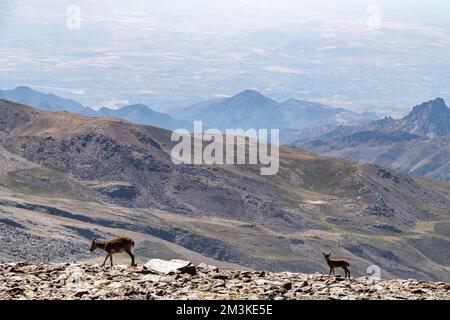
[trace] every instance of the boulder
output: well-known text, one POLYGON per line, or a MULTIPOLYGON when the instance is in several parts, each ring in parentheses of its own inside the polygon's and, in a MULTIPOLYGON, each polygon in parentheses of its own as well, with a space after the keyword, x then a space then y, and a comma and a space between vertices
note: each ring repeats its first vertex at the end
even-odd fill
POLYGON ((159 259, 152 259, 143 264, 145 268, 152 271, 156 273, 164 274, 187 273, 192 275, 196 275, 196 268, 191 262, 182 260, 176 260, 176 259, 168 261, 159 259))

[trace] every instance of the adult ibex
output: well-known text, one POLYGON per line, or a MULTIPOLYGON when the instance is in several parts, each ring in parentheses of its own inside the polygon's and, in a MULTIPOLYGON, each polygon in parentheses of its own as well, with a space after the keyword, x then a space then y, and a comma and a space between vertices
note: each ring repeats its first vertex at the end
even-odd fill
POLYGON ((112 254, 118 253, 125 252, 131 257, 132 261, 132 266, 136 266, 134 256, 131 251, 131 249, 135 244, 133 240, 129 238, 125 237, 122 237, 115 239, 104 242, 102 242, 96 239, 93 240, 91 246, 90 251, 93 252, 97 249, 103 249, 107 254, 103 263, 101 266, 103 267, 106 262, 108 257, 110 258, 111 266, 112 268, 113 264, 112 254))

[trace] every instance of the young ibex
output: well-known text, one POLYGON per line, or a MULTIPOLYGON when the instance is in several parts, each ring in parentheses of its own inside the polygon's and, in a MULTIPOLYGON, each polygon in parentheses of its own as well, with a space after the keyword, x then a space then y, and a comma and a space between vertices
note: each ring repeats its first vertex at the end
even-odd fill
POLYGON ((117 253, 125 252, 131 257, 132 261, 132 266, 136 266, 134 256, 131 251, 131 249, 134 245, 134 241, 129 238, 123 237, 118 238, 104 242, 101 242, 95 238, 92 242, 90 250, 92 252, 98 248, 104 250, 107 254, 103 263, 101 266, 103 267, 106 262, 108 257, 110 258, 111 266, 112 268, 113 264, 112 254, 117 253))
POLYGON ((349 276, 348 277, 350 280, 350 272, 348 268, 351 265, 346 260, 340 259, 330 259, 331 253, 332 252, 328 253, 329 254, 323 253, 323 254, 330 269, 329 276, 332 272, 334 276, 335 274, 335 268, 341 268, 343 269, 345 273, 345 277, 349 276))

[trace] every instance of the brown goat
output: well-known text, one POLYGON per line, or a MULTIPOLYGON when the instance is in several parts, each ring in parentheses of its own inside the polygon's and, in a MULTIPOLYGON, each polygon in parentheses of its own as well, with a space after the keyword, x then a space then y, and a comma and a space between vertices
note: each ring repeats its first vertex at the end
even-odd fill
POLYGON ((330 259, 331 253, 332 252, 328 253, 329 254, 323 253, 323 254, 330 269, 329 276, 332 272, 334 276, 335 274, 335 268, 341 268, 343 269, 345 273, 345 277, 350 279, 350 272, 348 268, 351 265, 346 260, 340 259, 330 259))
POLYGON ((103 267, 106 262, 109 256, 112 268, 113 262, 112 255, 116 253, 126 252, 130 256, 132 260, 132 266, 136 266, 134 256, 131 251, 131 249, 135 244, 133 240, 129 238, 125 237, 122 237, 104 242, 102 242, 96 239, 93 240, 91 246, 90 251, 92 252, 96 250, 96 249, 100 249, 104 250, 107 254, 103 263, 101 266, 103 267))

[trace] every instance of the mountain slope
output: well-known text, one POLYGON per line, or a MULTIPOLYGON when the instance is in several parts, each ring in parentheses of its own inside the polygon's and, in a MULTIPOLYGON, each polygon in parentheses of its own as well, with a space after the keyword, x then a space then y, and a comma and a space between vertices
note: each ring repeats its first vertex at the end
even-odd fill
POLYGON ((318 103, 293 99, 288 99, 280 104, 280 108, 285 120, 287 123, 286 127, 291 128, 308 128, 335 125, 342 125, 369 121, 370 118, 354 112, 341 108, 334 108, 318 103))
POLYGON ((440 97, 417 106, 405 117, 397 120, 390 118, 386 118, 372 122, 368 125, 356 127, 337 128, 312 141, 298 143, 305 148, 324 155, 387 166, 427 178, 445 181, 450 181, 449 161, 450 157, 450 110, 440 97))
POLYGON ((351 260, 355 275, 364 275, 368 266, 375 264, 381 268, 385 277, 393 276, 438 279, 449 278, 450 259, 442 253, 450 243, 448 228, 450 221, 450 189, 448 185, 419 180, 389 169, 317 156, 301 150, 286 148, 280 150, 280 172, 275 176, 260 176, 258 166, 238 165, 209 166, 197 165, 174 165, 169 157, 172 145, 169 131, 108 118, 89 118, 67 113, 44 112, 10 102, 0 100, 0 146, 4 149, 0 169, 0 221, 0 225, 9 242, 1 238, 2 255, 7 259, 29 259, 29 250, 11 250, 29 245, 22 240, 32 235, 34 242, 53 244, 58 236, 64 247, 52 247, 53 259, 58 256, 87 258, 83 248, 95 234, 106 237, 126 233, 138 239, 139 256, 146 257, 154 252, 162 253, 169 247, 166 257, 198 255, 230 264, 273 270, 286 270, 307 272, 326 271, 321 251, 328 251, 351 260))

